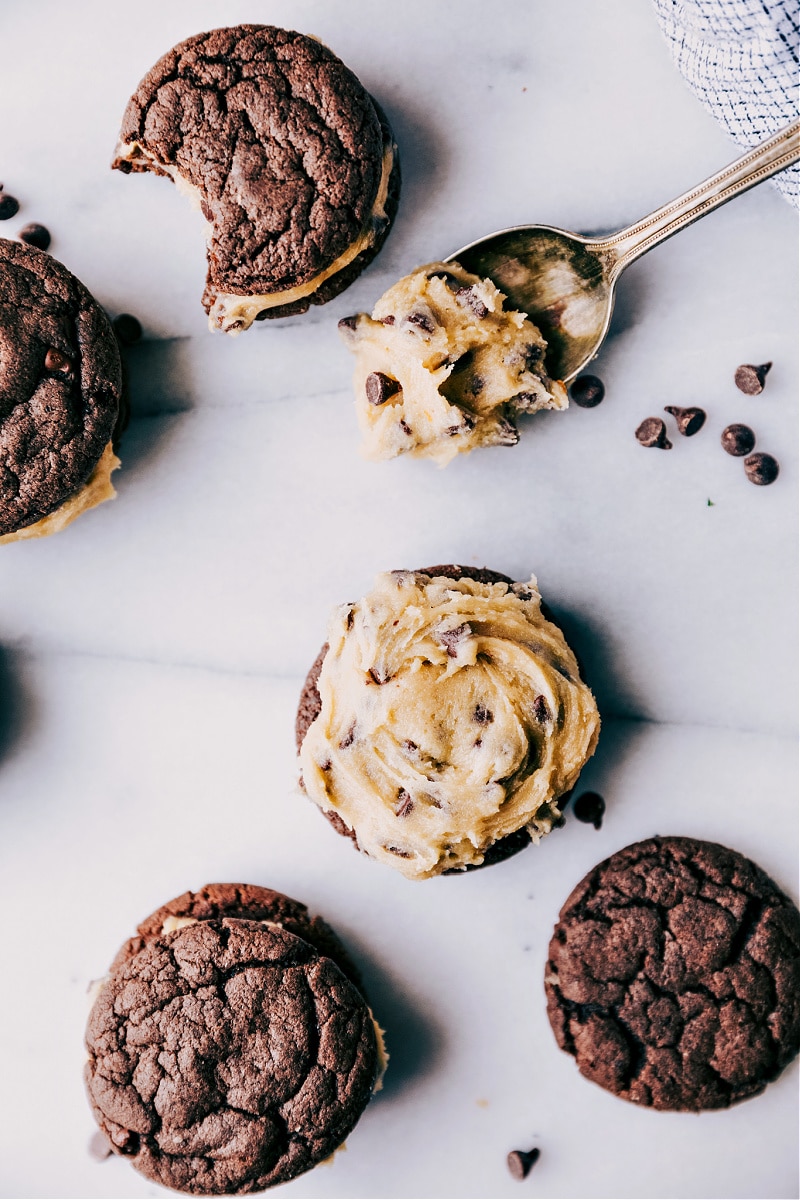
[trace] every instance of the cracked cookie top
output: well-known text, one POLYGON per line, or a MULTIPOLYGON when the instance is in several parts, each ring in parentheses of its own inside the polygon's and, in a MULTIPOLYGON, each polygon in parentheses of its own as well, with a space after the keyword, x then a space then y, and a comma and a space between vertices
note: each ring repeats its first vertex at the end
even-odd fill
MULTIPOLYGON (((389 225, 386 207, 392 166, 392 137, 372 100, 353 73, 325 46, 314 38, 270 26, 248 24, 199 34, 177 45, 159 60, 138 86, 124 113, 115 167, 127 172, 149 170, 168 175, 193 194, 209 224, 208 277, 204 305, 210 312, 221 298, 281 294, 309 283, 339 261, 364 239, 377 240, 376 226, 389 225)), ((231 332, 247 327, 260 311, 231 313, 228 305, 217 323, 231 332)))
POLYGON ((121 390, 121 370, 118 346, 106 316, 84 286, 66 268, 47 254, 26 244, 0 239, 0 536, 12 533, 47 517, 84 486, 112 438, 119 413, 121 390))
POLYGON ((696 1111, 721 1108, 761 1092, 800 1050, 800 912, 759 867, 738 853, 716 844, 691 839, 664 837, 633 844, 596 866, 573 891, 562 909, 550 946, 545 984, 549 1019, 560 1047, 574 1056, 583 1075, 624 1099, 659 1109, 696 1111))
POLYGON ((256 922, 223 918, 199 921, 152 940, 126 961, 118 963, 100 990, 88 1020, 86 1082, 97 1121, 118 1152, 128 1156, 141 1173, 166 1186, 193 1194, 244 1194, 295 1178, 332 1154, 351 1131, 369 1099, 378 1070, 378 1050, 371 1014, 362 996, 332 961, 287 930, 256 922))

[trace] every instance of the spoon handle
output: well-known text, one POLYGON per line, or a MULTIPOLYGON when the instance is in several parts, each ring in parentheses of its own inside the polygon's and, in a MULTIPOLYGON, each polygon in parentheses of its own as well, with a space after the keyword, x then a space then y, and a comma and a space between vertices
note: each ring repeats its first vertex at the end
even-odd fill
POLYGON ((613 282, 630 263, 660 243, 741 193, 800 160, 800 120, 793 122, 699 185, 627 228, 607 238, 592 240, 592 246, 607 256, 609 281, 613 282))

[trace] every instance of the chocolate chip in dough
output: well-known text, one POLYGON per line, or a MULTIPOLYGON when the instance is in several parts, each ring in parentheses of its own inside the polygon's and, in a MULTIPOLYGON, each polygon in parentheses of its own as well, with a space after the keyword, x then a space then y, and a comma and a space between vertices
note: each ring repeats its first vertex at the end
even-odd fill
POLYGON ((741 365, 736 369, 734 379, 739 390, 748 395, 758 395, 764 390, 766 376, 771 368, 772 362, 759 365, 745 364, 741 365))
POLYGON ((601 828, 603 816, 605 812, 605 802, 602 796, 594 792, 585 792, 576 798, 573 805, 574 814, 576 819, 583 823, 592 824, 597 831, 601 828))
POLYGON ((540 694, 535 697, 534 704, 534 713, 536 720, 540 723, 544 723, 551 720, 551 713, 545 697, 540 694))
POLYGON ((573 402, 581 408, 593 408, 600 404, 604 398, 606 388, 600 379, 590 374, 586 374, 578 377, 571 385, 569 394, 573 402))
POLYGON ((415 311, 406 316, 407 323, 416 327, 429 334, 433 334, 435 327, 435 321, 431 315, 419 311, 415 311))
POLYGON ((43 251, 47 250, 51 243, 51 235, 48 229, 43 225, 36 223, 30 223, 22 228, 17 235, 20 240, 43 251))
POLYGON ((706 412, 698 407, 683 408, 672 406, 666 406, 664 411, 674 416, 680 434, 687 437, 691 437, 701 429, 706 420, 706 412))
POLYGON ((471 627, 466 622, 455 628, 442 631, 438 634, 439 640, 445 647, 448 656, 453 658, 457 657, 459 648, 464 642, 468 640, 472 632, 471 627))
POLYGON ((507 1159, 508 1170, 514 1179, 520 1181, 524 1180, 528 1175, 540 1156, 540 1151, 537 1147, 528 1151, 514 1150, 508 1154, 507 1159))
POLYGON ((463 306, 469 307, 476 317, 481 320, 486 318, 489 313, 489 309, 476 293, 474 287, 462 287, 455 293, 457 301, 463 306))
POLYGON ((774 482, 779 473, 779 465, 775 458, 768 454, 759 452, 751 455, 744 460, 745 473, 749 481, 760 486, 765 486, 774 482))
POLYGON ((744 424, 732 424, 724 429, 721 436, 721 444, 726 453, 736 457, 742 457, 749 454, 753 450, 756 440, 753 430, 744 424))
POLYGON ((358 322, 358 315, 350 315, 339 319, 337 327, 340 333, 347 336, 353 333, 356 329, 358 322))
POLYGON ((400 385, 398 381, 381 372, 371 372, 367 377, 365 383, 365 389, 368 402, 372 405, 379 406, 383 404, 392 396, 400 392, 400 385))
POLYGON ((55 348, 51 347, 47 351, 45 356, 44 365, 45 370, 49 372, 65 375, 69 373, 71 369, 71 363, 68 357, 55 348))
POLYGON ((12 218, 19 210, 19 202, 12 196, 7 194, 0 189, 0 220, 6 220, 12 218))
POLYGON ((672 449, 672 444, 666 437, 666 425, 661 418, 650 417, 641 422, 635 432, 635 437, 640 444, 646 447, 653 447, 665 449, 672 449))
POLYGON ((404 818, 409 816, 413 810, 414 804, 410 795, 405 789, 401 788, 398 792, 397 802, 395 808, 395 814, 399 817, 404 818))

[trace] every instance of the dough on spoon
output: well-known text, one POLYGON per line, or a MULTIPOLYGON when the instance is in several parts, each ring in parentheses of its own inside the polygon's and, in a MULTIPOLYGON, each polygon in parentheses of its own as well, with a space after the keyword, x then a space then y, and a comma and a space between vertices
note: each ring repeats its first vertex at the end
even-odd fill
POLYGON ((504 308, 505 297, 489 279, 482 279, 454 263, 433 263, 414 272, 393 285, 376 304, 372 316, 362 313, 339 322, 340 333, 356 358, 354 383, 358 421, 363 435, 362 453, 371 460, 387 460, 403 453, 430 458, 443 467, 457 455, 483 446, 516 444, 520 437, 515 422, 517 415, 545 408, 563 409, 569 405, 565 385, 548 377, 544 364, 546 343, 538 329, 523 313, 504 308))

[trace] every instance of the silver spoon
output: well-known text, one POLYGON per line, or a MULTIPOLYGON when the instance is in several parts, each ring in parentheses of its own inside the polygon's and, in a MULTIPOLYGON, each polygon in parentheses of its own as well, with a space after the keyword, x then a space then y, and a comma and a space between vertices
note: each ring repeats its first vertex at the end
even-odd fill
POLYGON ((795 121, 701 184, 631 226, 607 237, 587 237, 546 225, 516 226, 485 237, 448 256, 471 272, 491 279, 516 308, 528 313, 548 341, 546 364, 550 375, 569 383, 595 356, 608 331, 614 304, 616 282, 624 269, 644 253, 718 207, 800 159, 800 121, 795 121))

